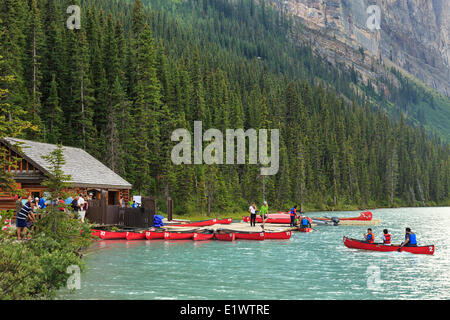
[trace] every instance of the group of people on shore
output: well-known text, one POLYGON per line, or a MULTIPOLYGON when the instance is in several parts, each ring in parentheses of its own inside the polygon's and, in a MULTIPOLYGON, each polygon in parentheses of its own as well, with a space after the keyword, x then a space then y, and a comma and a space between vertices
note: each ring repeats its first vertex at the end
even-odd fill
POLYGON ((266 200, 265 202, 264 200, 263 205, 259 211, 257 209, 255 202, 252 202, 248 210, 248 211, 250 214, 250 226, 256 226, 256 217, 258 213, 259 212, 260 213, 263 220, 267 219, 268 209, 268 204, 266 200))
MULTIPOLYGON (((303 216, 299 216, 297 213, 297 205, 295 205, 289 210, 290 220, 290 226, 295 228, 296 224, 296 219, 300 219, 300 223, 299 223, 301 228, 311 228, 311 224, 307 217, 303 216)), ((252 202, 248 210, 250 214, 250 226, 255 226, 256 224, 256 217, 258 213, 257 206, 256 208, 255 202, 252 202)), ((267 201, 264 201, 259 213, 264 221, 267 219, 268 209, 268 205, 267 201)))
MULTIPOLYGON (((405 230, 405 238, 403 242, 402 242, 400 246, 402 247, 406 246, 411 247, 413 247, 417 246, 417 240, 416 235, 408 226, 405 230)), ((371 244, 375 243, 375 236, 371 228, 368 228, 367 235, 365 232, 364 235, 364 242, 371 244)), ((382 240, 384 245, 392 245, 391 242, 391 235, 388 231, 388 229, 384 229, 383 231, 383 235, 381 237, 382 240)))
POLYGON ((119 206, 122 208, 127 208, 125 207, 133 208, 137 208, 141 206, 140 203, 136 202, 136 201, 133 196, 128 202, 125 201, 123 196, 121 196, 119 200, 119 206))
POLYGON ((84 195, 80 193, 79 195, 75 196, 72 200, 70 205, 74 212, 76 212, 81 221, 84 222, 85 215, 87 210, 88 210, 88 201, 86 200, 92 200, 92 199, 91 195, 84 194, 84 195))
POLYGON ((60 204, 59 211, 64 212, 66 211, 65 204, 69 204, 74 212, 76 212, 76 218, 78 218, 84 223, 85 214, 88 208, 88 202, 91 198, 91 195, 83 194, 78 195, 74 198, 70 197, 65 200, 61 198, 57 198, 55 201, 47 202, 43 194, 38 197, 34 197, 30 196, 24 200, 21 196, 16 196, 16 217, 17 239, 22 241, 22 233, 29 239, 31 235, 27 230, 31 230, 36 220, 36 216, 39 212, 40 209, 45 209, 49 204, 54 205, 60 204))

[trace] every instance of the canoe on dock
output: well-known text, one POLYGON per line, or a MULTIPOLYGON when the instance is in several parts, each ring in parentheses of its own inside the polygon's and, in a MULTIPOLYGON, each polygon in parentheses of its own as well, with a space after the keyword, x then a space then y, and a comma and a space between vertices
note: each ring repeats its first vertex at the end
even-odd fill
POLYGON ((127 232, 126 235, 126 239, 129 240, 145 240, 146 238, 146 236, 144 232, 139 233, 137 232, 127 232))
POLYGON ((117 239, 126 239, 126 236, 127 232, 121 232, 109 231, 105 231, 101 230, 99 234, 99 237, 104 240, 117 239))
POLYGON ((216 224, 231 224, 232 222, 232 218, 228 218, 224 219, 217 219, 216 224))
POLYGON ((192 239, 195 241, 199 241, 210 240, 214 238, 214 233, 200 233, 195 232, 193 235, 192 239))
POLYGON ((215 233, 214 236, 215 239, 221 241, 234 241, 235 239, 235 233, 215 233))
MULTIPOLYGON (((376 243, 370 244, 359 240, 348 238, 344 236, 343 239, 344 245, 349 248, 360 249, 365 250, 387 252, 394 252, 399 250, 401 245, 385 245, 381 243, 376 243)), ((401 252, 407 252, 415 254, 424 254, 433 255, 435 250, 434 245, 426 245, 428 246, 406 247, 401 248, 401 252)))
POLYGON ((290 231, 285 231, 283 232, 264 232, 264 239, 280 239, 278 240, 290 239, 292 234, 292 232, 290 231))
POLYGON ((164 236, 165 232, 150 231, 146 231, 145 234, 145 236, 147 240, 158 239, 164 239, 164 236))
MULTIPOLYGON (((265 223, 282 224, 290 224, 290 215, 288 214, 282 213, 279 213, 275 214, 268 214, 265 223)), ((262 223, 262 218, 259 214, 256 217, 256 222, 258 223, 262 223)), ((250 218, 249 216, 246 216, 242 217, 244 222, 250 222, 250 218)))
POLYGON ((169 226, 174 227, 174 226, 178 227, 191 227, 195 226, 196 227, 205 226, 209 226, 213 225, 217 223, 217 219, 209 219, 207 220, 197 221, 186 223, 171 225, 169 226))
POLYGON ((92 228, 92 233, 91 233, 93 237, 100 237, 100 234, 101 230, 93 229, 92 228))
POLYGON ((264 240, 264 232, 236 232, 235 235, 235 239, 252 240, 264 240))
POLYGON ((189 232, 165 232, 164 235, 164 239, 167 240, 183 240, 192 239, 194 234, 195 233, 189 232))

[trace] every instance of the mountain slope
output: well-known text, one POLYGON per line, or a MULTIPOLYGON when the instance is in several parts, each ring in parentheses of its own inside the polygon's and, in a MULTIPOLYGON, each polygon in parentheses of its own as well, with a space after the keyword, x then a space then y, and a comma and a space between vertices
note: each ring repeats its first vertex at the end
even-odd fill
POLYGON ((370 95, 375 98, 375 103, 387 109, 391 115, 397 118, 402 111, 411 124, 424 126, 430 132, 438 133, 445 141, 450 141, 450 71, 450 2, 444 0, 422 1, 369 1, 327 0, 323 1, 307 0, 291 0, 285 1, 269 0, 270 4, 285 14, 297 18, 303 30, 291 41, 311 45, 315 54, 334 64, 342 64, 358 73, 361 88, 374 87, 370 95), (370 30, 366 24, 370 14, 365 11, 372 4, 379 4, 381 11, 380 29, 370 30), (421 83, 425 83, 431 90, 421 83), (396 71, 390 72, 393 67, 396 71))

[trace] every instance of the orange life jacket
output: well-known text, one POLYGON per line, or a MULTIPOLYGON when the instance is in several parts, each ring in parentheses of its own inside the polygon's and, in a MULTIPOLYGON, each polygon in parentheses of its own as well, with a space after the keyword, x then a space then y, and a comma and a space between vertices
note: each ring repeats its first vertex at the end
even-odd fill
POLYGON ((386 244, 390 244, 391 242, 391 234, 384 234, 385 240, 383 240, 383 243, 386 244))

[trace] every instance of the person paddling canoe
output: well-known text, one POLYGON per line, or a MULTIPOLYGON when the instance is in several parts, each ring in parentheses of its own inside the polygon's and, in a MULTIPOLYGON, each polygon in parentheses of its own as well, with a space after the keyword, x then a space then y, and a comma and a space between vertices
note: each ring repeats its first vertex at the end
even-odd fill
POLYGON ((374 243, 375 238, 371 228, 368 228, 367 232, 369 233, 365 234, 364 233, 365 242, 370 243, 374 243))
POLYGON ((417 242, 415 233, 413 233, 409 227, 407 229, 406 227, 405 237, 405 241, 403 242, 402 243, 398 251, 400 251, 402 247, 406 246, 409 247, 417 247, 417 242))
POLYGON ((383 232, 383 234, 381 238, 382 238, 384 246, 385 245, 391 245, 391 234, 389 234, 387 229, 384 229, 383 232))
POLYGON ((295 226, 295 219, 297 218, 297 214, 296 211, 297 205, 293 205, 295 206, 290 209, 290 226, 293 227, 295 226))
POLYGON ((311 228, 311 224, 307 217, 306 216, 302 216, 301 218, 300 216, 300 228, 311 228))

